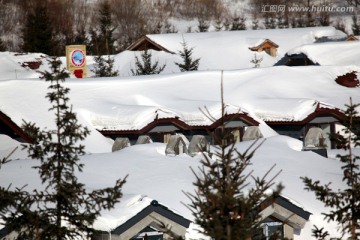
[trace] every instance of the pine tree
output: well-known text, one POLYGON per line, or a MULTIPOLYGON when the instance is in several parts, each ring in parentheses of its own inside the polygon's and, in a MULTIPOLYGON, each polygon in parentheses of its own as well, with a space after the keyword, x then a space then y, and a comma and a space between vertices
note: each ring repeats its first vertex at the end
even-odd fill
POLYGON ((19 230, 22 239, 71 239, 88 238, 94 231, 92 225, 102 209, 112 209, 122 196, 121 190, 126 178, 117 181, 114 187, 101 189, 88 192, 84 184, 79 182, 75 174, 82 171, 84 165, 79 161, 79 157, 84 154, 84 146, 79 143, 89 134, 89 130, 78 123, 76 115, 68 104, 69 99, 67 95, 70 91, 61 84, 70 75, 64 69, 60 69, 61 61, 55 58, 49 62, 53 72, 42 72, 42 78, 50 83, 50 91, 46 96, 52 105, 49 110, 55 113, 55 130, 40 129, 33 123, 24 123, 24 129, 34 139, 35 144, 26 146, 30 158, 38 160, 40 164, 36 167, 45 190, 35 190, 27 195, 27 206, 7 219, 7 226, 11 230, 19 230))
POLYGON ((266 29, 275 29, 277 24, 276 23, 276 19, 273 17, 265 17, 265 19, 263 23, 266 29))
POLYGON ((319 20, 320 26, 328 26, 332 23, 330 19, 330 15, 329 12, 320 12, 320 18, 319 20))
POLYGON ((360 0, 347 0, 348 4, 353 6, 358 7, 359 4, 360 6, 360 0))
POLYGON ((171 24, 167 19, 164 26, 164 29, 165 33, 177 33, 177 30, 176 30, 174 25, 172 24, 171 24))
MULTIPOLYGON (((324 206, 333 209, 329 212, 323 213, 325 220, 338 222, 343 235, 347 235, 351 238, 346 238, 348 239, 355 240, 360 238, 360 165, 359 163, 360 157, 355 155, 353 151, 353 146, 356 147, 360 146, 360 132, 359 123, 354 120, 358 115, 357 109, 360 105, 360 104, 353 104, 350 98, 350 104, 346 106, 347 108, 345 112, 346 118, 342 123, 345 127, 343 134, 337 133, 332 137, 340 147, 347 151, 347 154, 343 155, 337 155, 337 158, 344 164, 341 168, 343 172, 343 181, 347 186, 342 189, 331 189, 331 183, 325 184, 321 184, 320 181, 315 181, 307 177, 302 177, 306 190, 314 192, 317 199, 323 202, 324 206)), ((314 235, 319 239, 324 236, 328 236, 328 233, 322 229, 315 228, 314 235)))
MULTIPOLYGON (((8 232, 16 231, 19 235, 17 239, 25 238, 31 234, 35 235, 34 232, 29 232, 32 230, 30 229, 25 233, 21 223, 26 221, 25 219, 29 220, 35 225, 35 214, 31 212, 31 207, 35 202, 29 193, 23 190, 26 187, 24 186, 20 188, 16 187, 14 190, 11 185, 6 188, 0 185, 0 217, 1 223, 8 232)), ((0 171, 3 165, 11 161, 10 156, 17 150, 17 146, 8 156, 0 160, 0 171)))
POLYGON ((136 67, 136 69, 131 69, 131 73, 134 75, 147 75, 158 74, 163 71, 166 66, 165 63, 162 67, 158 66, 160 62, 156 61, 153 65, 152 62, 152 53, 147 50, 145 50, 141 55, 142 60, 141 62, 137 56, 135 56, 136 63, 135 61, 136 67))
POLYGON ((230 21, 226 18, 224 20, 224 24, 223 22, 224 29, 225 31, 230 30, 231 25, 230 21))
POLYGON ((259 29, 259 20, 257 19, 253 19, 252 22, 252 29, 255 30, 259 29))
POLYGON ((353 35, 360 35, 360 25, 356 15, 354 14, 352 17, 352 27, 353 35))
POLYGON ((74 42, 75 45, 88 45, 88 39, 86 37, 86 31, 83 29, 80 30, 75 33, 74 42))
POLYGON ((0 37, 0 52, 6 51, 6 48, 4 43, 2 39, 0 37))
POLYGON ((112 16, 110 8, 110 1, 102 1, 99 6, 99 17, 98 22, 99 26, 99 30, 94 29, 90 29, 90 33, 91 39, 90 43, 89 52, 93 54, 97 55, 94 59, 96 63, 94 69, 92 70, 95 74, 95 77, 107 77, 118 76, 118 71, 113 71, 114 60, 109 55, 115 53, 115 49, 114 45, 115 41, 112 36, 114 29, 112 21, 112 16), (106 57, 102 55, 108 55, 106 57))
POLYGON ((53 33, 52 24, 47 12, 46 4, 37 0, 35 8, 33 13, 29 12, 27 15, 25 25, 22 31, 22 36, 23 42, 22 47, 22 51, 27 52, 34 52, 43 53, 51 56, 56 54, 54 49, 56 45, 54 40, 53 33))
POLYGON ((246 18, 244 17, 236 16, 232 18, 232 25, 230 30, 234 31, 237 30, 246 30, 246 18))
POLYGON ((240 23, 239 30, 246 30, 247 29, 246 26, 246 21, 247 19, 246 18, 242 16, 241 18, 240 16, 240 23))
POLYGON ((110 77, 119 76, 118 71, 115 71, 113 70, 114 66, 114 59, 109 56, 105 57, 106 56, 97 56, 93 59, 96 63, 93 70, 91 71, 95 73, 95 77, 110 77))
POLYGON ((91 29, 90 32, 91 39, 89 48, 89 52, 96 55, 109 55, 115 53, 115 41, 113 37, 113 31, 116 29, 113 26, 112 15, 111 10, 111 6, 109 1, 102 1, 99 6, 98 29, 91 29))
POLYGON ((224 25, 223 24, 223 20, 221 19, 217 19, 215 22, 215 31, 218 31, 216 32, 223 30, 224 25))
POLYGON ((281 14, 278 14, 277 17, 277 24, 278 28, 282 29, 286 27, 284 18, 283 17, 281 14))
POLYGON ((198 32, 206 32, 208 31, 210 26, 209 22, 203 19, 199 18, 198 19, 198 32))
MULTIPOLYGON (((204 153, 200 168, 196 171, 192 169, 196 179, 194 183, 195 189, 195 194, 187 192, 185 193, 189 198, 191 202, 188 206, 194 216, 195 222, 203 229, 202 233, 214 239, 220 240, 250 239, 258 232, 260 223, 260 217, 257 208, 266 197, 270 197, 264 193, 274 186, 274 179, 279 173, 268 181, 266 180, 272 168, 261 178, 252 176, 252 172, 245 172, 251 164, 251 160, 256 150, 261 144, 256 147, 256 142, 243 153, 240 153, 236 148, 235 143, 227 141, 229 134, 225 128, 226 123, 224 119, 225 113, 225 106, 222 95, 222 120, 220 137, 216 140, 220 143, 214 155, 217 160, 212 159, 204 153), (255 184, 255 187, 244 190, 251 184, 255 184), (248 179, 252 178, 253 182, 248 179)), ((272 197, 277 197, 283 186, 278 185, 274 191, 272 197)), ((214 119, 206 110, 204 113, 209 119, 214 119)))
POLYGON ((182 43, 183 49, 182 51, 179 51, 179 53, 183 60, 183 63, 174 63, 178 66, 179 66, 181 72, 190 71, 194 71, 198 70, 198 69, 200 58, 193 60, 192 57, 193 52, 193 48, 188 48, 188 47, 186 42, 184 38, 182 43))

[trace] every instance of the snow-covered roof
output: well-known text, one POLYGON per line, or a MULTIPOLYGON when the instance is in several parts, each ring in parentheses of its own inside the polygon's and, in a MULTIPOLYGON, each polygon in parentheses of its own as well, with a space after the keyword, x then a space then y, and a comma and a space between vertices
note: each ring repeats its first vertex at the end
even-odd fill
POLYGON ((146 208, 154 204, 154 202, 162 208, 165 209, 173 214, 181 216, 177 211, 172 209, 167 206, 165 206, 160 202, 149 197, 145 195, 137 194, 127 194, 122 197, 120 202, 116 204, 114 208, 111 211, 105 210, 102 211, 100 216, 95 221, 93 226, 96 230, 108 232, 114 230, 125 223, 129 220, 134 217, 146 208))
MULTIPOLYGON (((213 123, 199 110, 206 107, 215 119, 219 119, 221 115, 220 94, 221 71, 199 71, 197 72, 132 77, 124 78, 80 79, 70 79, 64 84, 71 89, 70 98, 81 122, 92 129, 92 135, 101 134, 94 130, 139 130, 156 119, 176 119, 190 126, 208 126, 213 123)), ((293 68, 281 66, 277 67, 231 71, 223 71, 224 91, 224 99, 227 105, 226 114, 240 113, 250 117, 260 123, 264 121, 302 121, 317 109, 319 102, 323 107, 325 103, 331 108, 343 109, 351 95, 354 102, 360 102, 360 96, 357 88, 351 89, 339 85, 334 81, 339 76, 352 71, 359 72, 360 68, 353 66, 340 67, 326 66, 301 67, 293 68)), ((44 80, 27 80, 0 81, 0 110, 9 117, 20 127, 24 120, 36 122, 39 126, 52 128, 55 124, 47 119, 53 119, 53 113, 49 112, 50 105, 45 97, 48 85, 44 80), (28 91, 35 88, 37 91, 28 91)), ((102 144, 94 141, 92 151, 101 148, 102 144)), ((104 147, 109 143, 104 142, 104 147)), ((91 137, 86 141, 92 141, 91 137)))
POLYGON ((340 42, 330 42, 310 44, 303 45, 292 49, 287 52, 287 55, 298 54, 304 54, 313 62, 322 66, 331 65, 337 66, 342 65, 353 65, 360 66, 360 41, 342 41, 340 42))
MULTIPOLYGON (((254 52, 248 48, 260 43, 266 38, 278 45, 277 51, 278 57, 272 57, 263 52, 257 54, 262 58, 261 67, 273 66, 279 59, 283 55, 292 48, 306 44, 314 43, 319 38, 325 36, 336 38, 345 38, 346 34, 332 27, 316 27, 312 28, 275 29, 255 30, 231 31, 192 33, 149 34, 146 38, 159 45, 170 52, 177 53, 183 50, 182 42, 185 40, 189 48, 193 48, 193 59, 200 58, 199 70, 229 70, 249 68, 255 67, 251 61, 254 57, 254 52)), ((154 60, 158 61, 160 65, 166 64, 165 70, 161 73, 171 73, 181 71, 173 62, 182 62, 181 57, 177 54, 173 54, 163 51, 150 51, 154 60)), ((129 51, 125 51, 115 56, 117 62, 116 66, 119 70, 121 76, 126 76, 131 75, 130 69, 135 68, 135 55, 139 57, 139 53, 129 51)), ((141 37, 140 41, 145 39, 141 37)))
MULTIPOLYGON (((308 118, 316 113, 321 114, 327 113, 328 114, 333 114, 341 118, 344 113, 340 109, 328 104, 312 99, 298 99, 289 99, 287 103, 290 109, 287 109, 290 111, 278 112, 273 112, 266 110, 262 109, 255 112, 256 116, 257 116, 266 122, 293 122, 297 123, 302 122, 308 118)), ((284 100, 275 99, 277 100, 270 100, 265 104, 268 104, 270 109, 272 104, 276 105, 280 104, 284 106, 284 110, 287 108, 285 104, 279 102, 284 100)))
POLYGON ((37 72, 25 67, 20 66, 25 62, 41 61, 45 62, 38 70, 42 70, 47 66, 45 59, 46 55, 39 53, 23 54, 11 52, 0 52, 0 69, 1 79, 5 79, 30 78, 38 78, 39 74, 37 72))
POLYGON ((268 39, 259 39, 258 41, 254 42, 254 44, 253 45, 249 45, 249 49, 253 51, 258 51, 258 49, 266 43, 268 43, 272 45, 273 47, 278 48, 279 46, 275 43, 272 41, 268 39))

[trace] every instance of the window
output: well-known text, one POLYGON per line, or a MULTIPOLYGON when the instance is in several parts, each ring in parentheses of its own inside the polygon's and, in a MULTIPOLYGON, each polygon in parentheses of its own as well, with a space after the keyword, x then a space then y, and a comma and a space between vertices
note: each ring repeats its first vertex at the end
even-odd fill
POLYGON ((265 238, 266 236, 266 240, 273 239, 279 240, 283 239, 284 236, 283 225, 281 222, 268 222, 261 224, 262 230, 263 228, 263 234, 265 238), (274 238, 275 237, 277 238, 274 238))

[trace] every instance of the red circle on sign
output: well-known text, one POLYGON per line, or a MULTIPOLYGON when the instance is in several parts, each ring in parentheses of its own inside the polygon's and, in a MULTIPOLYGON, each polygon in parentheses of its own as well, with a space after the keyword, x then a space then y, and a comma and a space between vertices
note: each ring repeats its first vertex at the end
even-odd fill
POLYGON ((85 53, 81 50, 77 49, 77 50, 72 51, 71 56, 71 61, 74 66, 81 67, 85 62, 85 53))

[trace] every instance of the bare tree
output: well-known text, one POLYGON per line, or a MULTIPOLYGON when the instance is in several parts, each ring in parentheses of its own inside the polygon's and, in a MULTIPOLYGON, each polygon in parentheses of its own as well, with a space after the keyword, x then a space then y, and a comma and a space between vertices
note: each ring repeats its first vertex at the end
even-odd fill
POLYGON ((7 50, 11 51, 15 51, 19 50, 19 44, 18 37, 20 33, 21 19, 21 9, 16 1, 12 1, 0 0, 0 33, 1 39, 3 43, 3 47, 7 50))
POLYGON ((360 0, 347 0, 347 1, 349 5, 354 5, 352 6, 358 7, 360 4, 360 0))
POLYGON ((153 21, 154 17, 152 13, 152 9, 148 2, 141 0, 111 0, 112 4, 117 6, 113 10, 114 18, 114 22, 117 28, 113 35, 118 36, 119 48, 120 50, 124 50, 128 46, 137 39, 142 36, 149 33, 156 32, 158 21, 153 21))

